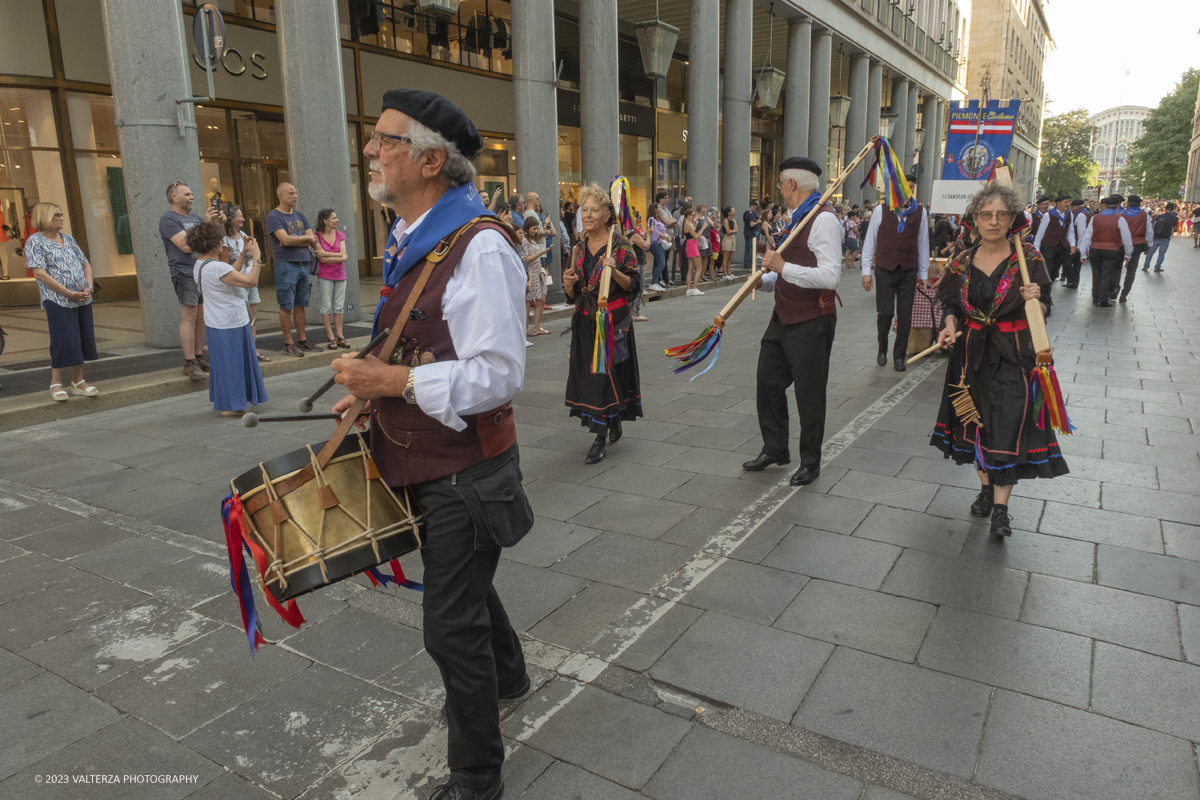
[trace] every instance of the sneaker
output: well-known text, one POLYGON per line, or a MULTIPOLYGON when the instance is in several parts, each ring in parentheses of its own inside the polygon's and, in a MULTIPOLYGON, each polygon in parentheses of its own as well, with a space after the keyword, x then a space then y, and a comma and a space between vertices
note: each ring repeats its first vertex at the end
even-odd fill
POLYGON ((303 351, 293 343, 286 343, 282 351, 284 355, 296 357, 303 357, 304 355, 303 351))
POLYGON ((660 292, 664 291, 664 287, 656 283, 649 286, 650 290, 660 292))
POLYGON ((534 346, 534 342, 533 344, 532 342, 527 340, 526 343, 526 348, 534 346))
POLYGON ((186 360, 183 369, 183 375, 191 379, 192 381, 199 382, 207 379, 208 375, 202 369, 194 358, 193 360, 186 360))
POLYGON ((694 289, 696 290, 693 290, 695 295, 700 296, 704 295, 705 293, 698 289, 694 289))

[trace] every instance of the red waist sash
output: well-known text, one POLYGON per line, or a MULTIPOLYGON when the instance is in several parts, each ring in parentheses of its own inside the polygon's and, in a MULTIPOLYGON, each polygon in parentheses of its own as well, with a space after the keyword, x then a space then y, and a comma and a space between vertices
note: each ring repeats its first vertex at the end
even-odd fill
MULTIPOLYGON (((1015 321, 998 321, 993 324, 999 331, 1009 333, 1024 330, 1028 328, 1028 321, 1023 319, 1015 321)), ((987 326, 971 318, 966 321, 967 326, 974 330, 982 330, 987 326)))
MULTIPOLYGON (((618 309, 627 305, 627 301, 626 298, 620 298, 615 301, 609 303, 607 307, 609 311, 618 309)), ((589 311, 583 310, 580 312, 584 315, 588 315, 589 311)))

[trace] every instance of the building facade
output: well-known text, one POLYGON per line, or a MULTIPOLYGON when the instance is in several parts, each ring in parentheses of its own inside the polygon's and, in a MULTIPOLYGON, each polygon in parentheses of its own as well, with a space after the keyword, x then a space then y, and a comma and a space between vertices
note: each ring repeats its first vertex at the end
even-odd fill
POLYGON ((1125 175, 1124 169, 1129 157, 1129 148, 1144 132, 1144 122, 1152 110, 1147 107, 1126 105, 1101 111, 1088 119, 1088 124, 1094 128, 1091 152, 1092 159, 1100 165, 1099 180, 1103 187, 1102 196, 1118 193, 1127 194, 1140 188, 1141 176, 1125 175))
MULTIPOLYGON (((448 95, 477 122, 486 143, 476 162, 480 191, 538 191, 546 208, 572 198, 585 180, 606 182, 618 171, 630 179, 632 206, 644 213, 657 188, 667 190, 672 203, 686 191, 698 202, 745 207, 751 197, 778 199, 777 166, 788 154, 808 154, 837 174, 877 130, 888 129, 906 164, 940 164, 945 102, 962 95, 969 13, 952 0, 817 2, 754 0, 462 0, 453 16, 424 11, 430 0, 292 0, 216 0, 227 24, 224 48, 214 70, 215 97, 184 108, 186 129, 174 130, 175 99, 204 93, 208 81, 190 34, 198 0, 141 5, 135 0, 9 0, 16 5, 0 32, 0 200, 6 240, 0 251, 0 307, 38 302, 20 254, 27 213, 37 201, 53 201, 67 210, 67 230, 84 246, 109 299, 140 296, 149 344, 171 347, 178 314, 173 295, 162 290, 166 258, 155 238, 167 184, 187 180, 201 203, 233 201, 245 210, 249 230, 265 242, 264 222, 281 180, 297 183, 301 208, 313 220, 320 206, 337 204, 360 275, 378 274, 392 213, 368 198, 362 147, 371 136, 385 90, 405 85, 448 95), (647 77, 635 26, 656 17, 680 30, 664 79, 647 77), (764 105, 765 65, 786 75, 777 103, 764 105)), ((838 192, 847 202, 862 202, 862 168, 838 192)), ((934 169, 921 176, 920 191, 928 198, 934 169)))
POLYGON ((970 98, 979 97, 985 76, 989 79, 992 100, 1018 99, 1022 101, 1010 156, 1016 185, 1032 199, 1036 193, 1045 92, 1043 74, 1045 62, 1053 43, 1041 0, 972 0, 970 15, 970 41, 965 80, 970 98))
POLYGON ((1186 203, 1200 203, 1200 89, 1198 93, 1193 121, 1193 125, 1189 150, 1189 158, 1187 175, 1183 198, 1186 203))

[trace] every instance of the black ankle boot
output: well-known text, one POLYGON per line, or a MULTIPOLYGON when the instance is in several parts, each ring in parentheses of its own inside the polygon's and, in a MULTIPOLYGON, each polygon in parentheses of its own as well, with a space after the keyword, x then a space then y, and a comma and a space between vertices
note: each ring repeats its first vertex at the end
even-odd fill
POLYGON ((589 465, 598 463, 604 458, 606 450, 606 438, 605 434, 601 434, 596 439, 590 449, 584 463, 589 465))
POLYGON ((991 526, 990 531, 991 535, 1004 537, 1011 536, 1012 532, 1010 525, 1012 519, 1007 510, 1007 505, 997 503, 993 505, 991 519, 991 526))
POLYGON ((618 417, 610 421, 608 432, 609 434, 609 442, 614 444, 620 440, 623 434, 622 423, 621 419, 618 417))
POLYGON ((979 494, 970 507, 970 512, 973 516, 985 518, 991 514, 994 502, 994 487, 990 484, 982 486, 979 494))

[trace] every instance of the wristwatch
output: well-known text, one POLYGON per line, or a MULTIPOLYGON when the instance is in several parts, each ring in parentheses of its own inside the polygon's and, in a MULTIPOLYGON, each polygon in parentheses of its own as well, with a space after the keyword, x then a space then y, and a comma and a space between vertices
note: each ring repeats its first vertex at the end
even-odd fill
POLYGON ((405 400, 410 404, 416 404, 417 402, 414 387, 415 368, 410 368, 407 382, 402 395, 405 400))

